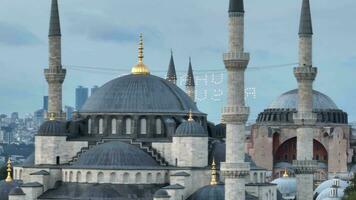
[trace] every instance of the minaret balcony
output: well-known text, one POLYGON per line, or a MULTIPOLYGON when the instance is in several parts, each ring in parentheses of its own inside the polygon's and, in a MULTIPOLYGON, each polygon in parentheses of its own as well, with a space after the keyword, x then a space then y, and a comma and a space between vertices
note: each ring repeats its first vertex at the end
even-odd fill
POLYGON ((249 61, 250 59, 250 55, 249 53, 239 52, 235 53, 231 52, 227 53, 224 53, 223 56, 224 61, 233 60, 249 61))
POLYGON ((317 74, 317 69, 316 67, 306 66, 304 67, 295 67, 294 70, 294 74, 298 81, 309 80, 314 81, 317 74))
POLYGON ((300 125, 314 125, 316 123, 317 119, 317 114, 312 112, 296 112, 298 113, 294 113, 293 116, 294 123, 300 125))
POLYGON ((245 123, 248 119, 248 117, 250 112, 250 108, 249 107, 235 106, 227 106, 223 108, 222 113, 222 121, 225 123, 230 123, 228 122, 235 123, 245 123))

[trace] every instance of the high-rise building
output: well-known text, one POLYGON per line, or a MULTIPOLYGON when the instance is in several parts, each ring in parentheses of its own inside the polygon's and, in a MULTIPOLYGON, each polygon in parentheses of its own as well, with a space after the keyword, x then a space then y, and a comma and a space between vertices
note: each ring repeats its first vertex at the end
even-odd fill
POLYGON ((96 85, 92 87, 91 90, 91 94, 89 95, 92 95, 96 92, 99 87, 96 85))
POLYGON ((43 96, 43 110, 44 110, 48 111, 48 96, 43 96))
POLYGON ((76 88, 76 101, 75 99, 76 103, 75 108, 76 110, 80 110, 82 106, 83 106, 86 101, 88 97, 88 88, 82 87, 84 86, 78 86, 80 87, 76 88))
POLYGON ((65 106, 66 120, 71 120, 72 119, 72 115, 75 109, 73 107, 69 106, 65 106))

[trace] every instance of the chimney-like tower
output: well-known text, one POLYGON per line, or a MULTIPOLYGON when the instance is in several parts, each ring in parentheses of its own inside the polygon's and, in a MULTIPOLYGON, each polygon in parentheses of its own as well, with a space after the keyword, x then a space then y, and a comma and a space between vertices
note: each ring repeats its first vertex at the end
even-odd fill
POLYGON ((62 110, 62 85, 64 81, 66 73, 66 70, 62 68, 61 59, 61 35, 59 13, 58 8, 58 4, 57 0, 52 0, 51 12, 49 32, 49 68, 44 70, 45 76, 48 83, 48 97, 49 95, 48 110, 47 117, 53 119, 65 119, 65 115, 62 110))
POLYGON ((313 111, 313 81, 315 80, 317 73, 317 68, 313 67, 312 60, 312 37, 313 35, 312 24, 309 0, 303 0, 303 3, 301 13, 299 33, 299 66, 294 69, 294 74, 298 83, 298 104, 297 113, 293 116, 295 124, 298 126, 297 131, 297 159, 293 163, 295 167, 297 182, 297 199, 309 200, 313 200, 313 178, 317 165, 316 161, 313 161, 313 142, 314 128, 317 118, 316 114, 313 111))
POLYGON ((193 71, 192 67, 191 58, 189 58, 189 64, 187 76, 186 81, 186 92, 191 99, 195 102, 195 84, 193 71))
POLYGON ((225 66, 227 70, 228 81, 227 94, 227 105, 224 107, 222 115, 222 120, 226 125, 226 161, 220 165, 223 176, 225 176, 225 200, 245 200, 245 179, 249 172, 250 169, 249 164, 244 161, 245 155, 245 127, 249 114, 249 109, 245 104, 245 89, 244 85, 245 79, 245 71, 249 62, 249 53, 244 53, 244 5, 243 0, 230 0, 229 13, 229 51, 223 55, 225 66))
POLYGON ((172 83, 175 84, 176 84, 177 80, 177 78, 175 66, 173 55, 173 51, 171 49, 171 56, 168 68, 167 77, 166 75, 166 80, 167 80, 172 83))

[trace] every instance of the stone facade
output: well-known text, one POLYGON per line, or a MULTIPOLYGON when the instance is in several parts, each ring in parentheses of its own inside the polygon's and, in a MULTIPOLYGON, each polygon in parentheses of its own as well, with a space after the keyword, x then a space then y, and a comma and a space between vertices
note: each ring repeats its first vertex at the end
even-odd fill
POLYGON ((181 167, 204 167, 208 166, 208 137, 173 137, 172 152, 173 157, 175 161, 176 166, 181 167))

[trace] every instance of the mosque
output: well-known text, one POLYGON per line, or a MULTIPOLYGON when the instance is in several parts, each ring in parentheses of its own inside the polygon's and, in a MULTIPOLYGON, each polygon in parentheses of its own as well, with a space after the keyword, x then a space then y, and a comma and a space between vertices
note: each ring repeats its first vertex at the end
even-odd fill
POLYGON ((300 39, 300 65, 293 70, 299 87, 280 96, 265 110, 259 116, 247 137, 245 129, 250 110, 245 104, 244 74, 251 56, 244 51, 244 0, 229 0, 229 47, 223 58, 228 77, 227 102, 222 112, 222 124, 215 125, 208 120, 207 114, 200 110, 195 101, 195 86, 193 68, 189 63, 185 92, 176 85, 177 79, 173 55, 171 56, 166 79, 151 74, 148 66, 144 62, 144 39, 140 34, 137 64, 132 67, 131 74, 108 81, 95 92, 75 115, 71 121, 65 121, 62 109, 62 86, 67 72, 61 65, 61 35, 59 11, 57 0, 52 0, 49 34, 49 68, 43 71, 49 87, 49 101, 48 120, 42 124, 35 138, 35 152, 23 164, 13 167, 13 176, 11 176, 11 161, 8 162, 8 178, 0 183, 0 199, 8 200, 52 200, 56 199, 97 200, 267 200, 301 199, 308 200, 341 199, 344 189, 350 184, 345 180, 349 177, 353 152, 353 135, 345 112, 339 109, 329 97, 313 89, 312 84, 318 71, 312 64, 312 27, 309 0, 303 0, 299 35, 300 39), (315 182, 323 182, 314 190, 315 182))

